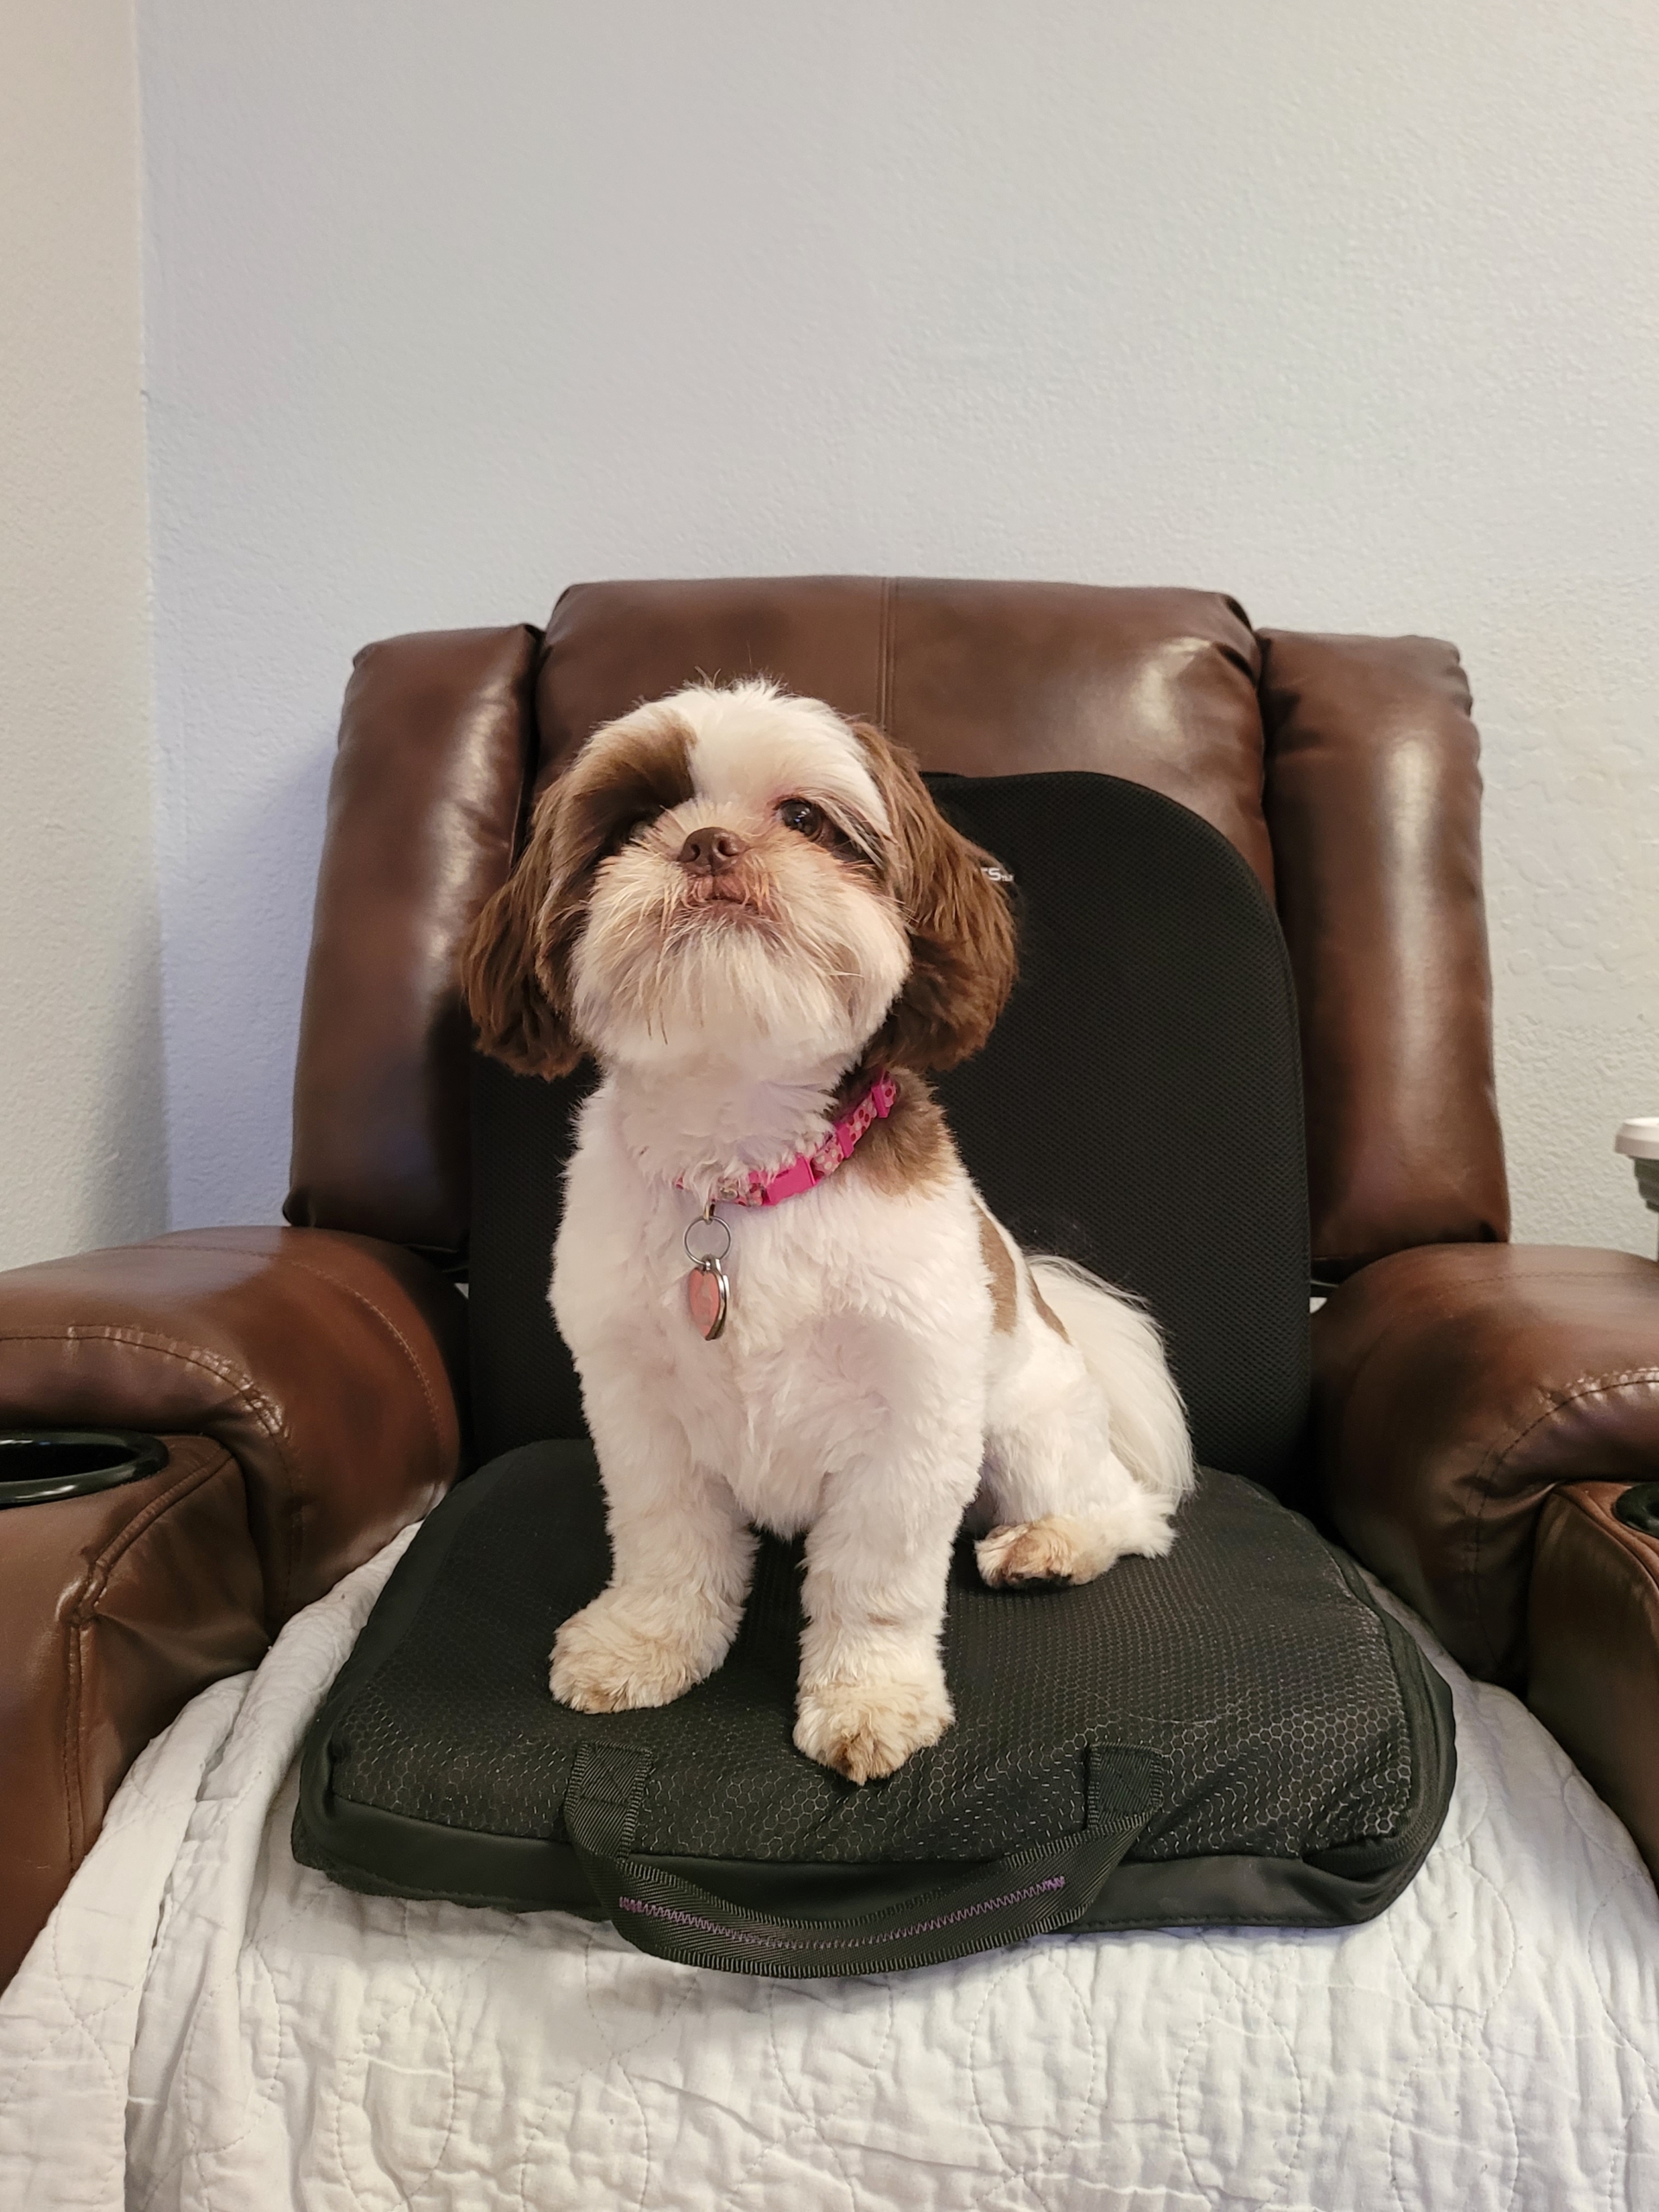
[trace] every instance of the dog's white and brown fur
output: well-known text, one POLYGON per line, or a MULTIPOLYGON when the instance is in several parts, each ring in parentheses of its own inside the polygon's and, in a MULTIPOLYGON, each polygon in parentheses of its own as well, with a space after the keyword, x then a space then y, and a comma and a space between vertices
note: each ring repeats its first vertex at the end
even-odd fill
POLYGON ((889 1773, 947 1729, 953 1714, 938 1649, 951 1543, 971 1510, 987 1583, 1086 1582, 1127 1553, 1162 1554, 1192 1467, 1184 1418, 1154 1329, 1139 1310, 1078 1271, 1025 1256, 978 1198, 925 1079, 982 1046, 1013 983, 1016 950, 1007 899, 981 853, 944 821, 906 753, 824 705, 756 682, 684 690, 599 729, 539 801, 524 858, 479 918, 463 953, 464 988, 485 1048, 521 1070, 553 1076, 592 1053, 604 1077, 582 1111, 552 1270, 551 1307, 575 1360, 607 1494, 613 1580, 558 1631, 550 1669, 554 1695, 581 1711, 608 1711, 667 1703, 720 1666, 741 1619, 759 1527, 806 1538, 796 1745, 857 1783, 889 1773), (774 1170, 818 1142, 884 1065, 896 1079, 897 1102, 830 1180, 773 1208, 721 1210, 730 1230, 731 1315, 718 1340, 705 1342, 687 1311, 685 1232, 718 1179, 737 1169, 774 1170))

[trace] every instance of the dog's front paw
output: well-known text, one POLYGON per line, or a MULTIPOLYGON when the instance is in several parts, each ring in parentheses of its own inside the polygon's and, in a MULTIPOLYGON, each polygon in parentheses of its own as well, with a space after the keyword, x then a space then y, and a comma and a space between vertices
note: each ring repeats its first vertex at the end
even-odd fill
POLYGON ((835 1682, 800 1693, 794 1737, 797 1748, 859 1784, 894 1772, 912 1753, 937 1741, 952 1722, 953 1709, 941 1670, 923 1675, 873 1677, 854 1681, 835 1682))
POLYGON ((687 1637, 683 1624, 652 1624, 608 1592, 569 1618, 557 1631, 551 1656, 550 1683, 555 1699, 570 1707, 590 1713, 661 1706, 677 1699, 719 1666, 729 1638, 687 1637))

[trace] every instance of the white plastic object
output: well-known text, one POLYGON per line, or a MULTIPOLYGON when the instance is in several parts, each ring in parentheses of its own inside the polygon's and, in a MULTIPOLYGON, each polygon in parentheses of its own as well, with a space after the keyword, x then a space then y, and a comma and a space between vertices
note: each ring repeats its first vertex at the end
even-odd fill
POLYGON ((1621 1124, 1614 1141, 1616 1153, 1637 1160, 1659 1160, 1659 1117, 1630 1118, 1621 1124))
POLYGON ((1615 1138, 1614 1151, 1631 1159, 1640 1196, 1650 1211, 1659 1215, 1659 1116, 1626 1120, 1620 1127, 1615 1138))

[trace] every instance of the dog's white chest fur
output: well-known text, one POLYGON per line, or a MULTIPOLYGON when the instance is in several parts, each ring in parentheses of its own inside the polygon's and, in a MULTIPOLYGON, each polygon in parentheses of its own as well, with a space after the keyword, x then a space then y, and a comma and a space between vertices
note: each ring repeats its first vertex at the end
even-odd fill
POLYGON ((685 1230, 696 1214, 695 1202, 660 1177, 646 1177, 629 1156, 602 1090, 588 1106, 569 1174, 552 1281, 552 1309, 591 1395, 615 1375, 667 1432, 677 1427, 690 1461, 721 1477, 748 1520, 785 1535, 803 1531, 817 1518, 827 1486, 844 1467, 866 1465, 895 1428, 946 1421, 959 1437, 982 1432, 989 1296, 981 1287, 971 1189, 960 1173, 943 1190, 904 1203, 912 1233, 893 1250, 893 1204, 850 1174, 776 1208, 721 1208, 731 1235, 728 1322, 718 1340, 704 1341, 688 1312, 685 1230), (927 1360, 911 1351, 918 1328, 937 1340, 927 1360))

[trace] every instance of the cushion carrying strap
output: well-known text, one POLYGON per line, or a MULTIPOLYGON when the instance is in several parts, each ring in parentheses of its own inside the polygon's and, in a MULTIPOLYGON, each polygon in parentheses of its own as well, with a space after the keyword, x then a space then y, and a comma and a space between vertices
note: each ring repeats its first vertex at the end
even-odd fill
POLYGON ((1166 1796, 1168 1762, 1154 1752, 1091 1743, 1084 1746, 1087 1816, 1084 1827, 1058 1840, 1029 1844, 998 1859, 964 1866, 960 1878, 941 1885, 930 1868, 911 1894, 892 1899, 893 1865, 871 1868, 887 1901, 877 1910, 859 1913, 855 1896, 833 1916, 785 1916, 750 1910, 683 1877, 673 1858, 632 1853, 630 1847, 652 1763, 648 1754, 607 1744, 587 1743, 577 1753, 564 1803, 565 1828, 604 1911, 626 1939, 644 1952, 704 1967, 799 1978, 881 1973, 930 1964, 1071 1926, 1087 1912, 1103 1885, 1166 1796))

